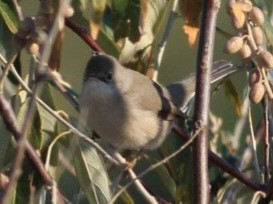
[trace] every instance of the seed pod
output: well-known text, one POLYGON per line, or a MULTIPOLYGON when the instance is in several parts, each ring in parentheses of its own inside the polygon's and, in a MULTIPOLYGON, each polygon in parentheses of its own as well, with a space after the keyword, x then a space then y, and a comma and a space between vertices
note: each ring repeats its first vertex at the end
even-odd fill
POLYGON ((225 46, 225 51, 230 54, 236 53, 237 52, 242 48, 243 44, 243 38, 241 37, 235 36, 231 38, 227 41, 227 42, 225 46))
POLYGON ((259 56, 259 61, 263 67, 268 68, 268 69, 273 67, 273 58, 272 54, 268 51, 267 50, 264 50, 260 51, 260 52, 258 56, 259 56))
POLYGON ((255 84, 261 82, 262 78, 261 72, 260 70, 255 68, 256 69, 252 69, 249 74, 248 79, 248 83, 250 87, 255 84))
POLYGON ((252 7, 252 2, 250 1, 246 1, 242 2, 239 2, 235 3, 239 5, 238 6, 243 12, 248 13, 252 10, 253 6, 252 7))
POLYGON ((39 52, 40 47, 39 46, 36 42, 35 44, 31 39, 28 39, 26 43, 26 51, 30 54, 32 54, 37 55, 39 52))
POLYGON ((64 16, 68 18, 72 16, 73 16, 74 12, 74 9, 70 6, 68 6, 65 10, 64 16))
POLYGON ((251 29, 254 40, 258 46, 262 44, 263 42, 263 32, 261 28, 256 26, 257 27, 254 27, 251 29))
POLYGON ((262 25, 263 24, 265 19, 264 16, 263 11, 257 7, 253 7, 249 14, 249 16, 250 20, 258 26, 262 25))
POLYGON ((260 102, 263 98, 265 93, 265 88, 263 84, 261 83, 257 83, 253 85, 252 85, 250 89, 249 96, 249 98, 251 102, 256 104, 260 102))
POLYGON ((246 43, 245 43, 239 51, 239 53, 242 59, 246 59, 250 58, 250 57, 252 53, 250 46, 246 43))

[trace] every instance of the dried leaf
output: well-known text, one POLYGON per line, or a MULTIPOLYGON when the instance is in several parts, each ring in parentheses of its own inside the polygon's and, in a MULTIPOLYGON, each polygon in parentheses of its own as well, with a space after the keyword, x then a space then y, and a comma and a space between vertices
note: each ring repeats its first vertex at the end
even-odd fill
POLYGON ((230 3, 229 8, 233 18, 233 24, 235 27, 236 28, 242 28, 244 25, 246 21, 246 13, 250 12, 252 9, 252 4, 251 2, 245 3, 247 2, 236 2, 231 4, 230 3))
POLYGON ((238 91, 234 85, 231 81, 232 80, 227 79, 225 83, 225 92, 231 103, 234 105, 237 115, 240 116, 242 115, 242 103, 239 92, 238 91))
POLYGON ((198 27, 194 27, 186 25, 184 25, 183 28, 184 33, 188 35, 188 42, 190 47, 191 47, 195 44, 197 37, 198 31, 199 33, 199 29, 198 27))
POLYGON ((145 33, 143 32, 146 24, 149 23, 150 18, 149 20, 147 17, 149 13, 148 14, 149 9, 148 11, 149 8, 148 8, 151 1, 152 0, 141 0, 140 4, 141 3, 140 19, 140 29, 141 33, 145 33))
POLYGON ((103 18, 104 13, 106 5, 106 0, 93 0, 92 3, 91 13, 90 26, 90 33, 92 37, 92 38, 96 40, 98 36, 103 18))
POLYGON ((202 6, 202 1, 200 0, 180 0, 179 5, 180 10, 184 19, 185 19, 186 23, 183 27, 184 32, 188 35, 188 41, 190 46, 193 46, 196 41, 198 30, 199 32, 199 17, 201 12, 202 6))
POLYGON ((53 44, 53 48, 52 46, 50 58, 48 64, 51 70, 54 71, 58 71, 60 67, 61 51, 62 44, 63 40, 63 35, 64 37, 63 31, 59 31, 56 38, 54 43, 53 44))

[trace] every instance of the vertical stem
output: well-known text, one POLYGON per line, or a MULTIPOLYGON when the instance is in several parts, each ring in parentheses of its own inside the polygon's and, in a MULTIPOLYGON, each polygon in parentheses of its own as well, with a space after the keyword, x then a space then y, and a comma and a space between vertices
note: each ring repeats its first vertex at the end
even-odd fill
POLYGON ((269 179, 269 127, 268 108, 268 98, 266 95, 263 101, 264 103, 264 118, 265 124, 264 122, 265 127, 264 142, 264 182, 267 183, 269 179))
POLYGON ((212 65, 213 55, 213 48, 215 35, 216 21, 217 14, 220 7, 220 0, 204 0, 203 2, 202 15, 198 55, 197 60, 196 93, 195 105, 194 112, 194 120, 196 125, 195 130, 196 131, 200 125, 204 127, 200 132, 198 136, 194 141, 193 148, 194 167, 195 173, 195 183, 194 187, 195 195, 195 204, 205 204, 209 203, 209 191, 210 193, 209 185, 208 162, 208 132, 209 128, 208 121, 210 101, 210 74, 212 65))

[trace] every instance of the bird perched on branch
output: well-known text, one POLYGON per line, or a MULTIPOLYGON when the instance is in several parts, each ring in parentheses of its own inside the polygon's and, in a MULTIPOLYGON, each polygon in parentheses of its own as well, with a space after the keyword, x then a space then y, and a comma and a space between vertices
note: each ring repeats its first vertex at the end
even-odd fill
MULTIPOLYGON (((111 145, 119 149, 141 150, 146 148, 151 149, 159 147, 165 139, 177 117, 183 117, 182 109, 185 108, 194 95, 195 89, 195 76, 193 75, 180 81, 171 84, 165 87, 151 80, 147 77, 133 70, 127 68, 122 65, 112 56, 101 54, 90 58, 85 71, 83 86, 80 98, 80 106, 81 112, 85 115, 87 122, 91 129, 97 133, 100 137, 111 145)), ((214 62, 211 77, 211 82, 214 82, 238 70, 240 68, 233 66, 232 62, 224 61, 214 62)))

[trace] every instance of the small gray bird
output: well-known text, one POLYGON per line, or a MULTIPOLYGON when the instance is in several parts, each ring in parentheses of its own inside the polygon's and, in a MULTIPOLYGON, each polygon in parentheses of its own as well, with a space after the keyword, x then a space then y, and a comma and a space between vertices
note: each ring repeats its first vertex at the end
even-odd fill
MULTIPOLYGON (((90 59, 85 70, 83 87, 80 98, 80 106, 81 112, 86 118, 87 125, 94 131, 104 140, 113 146, 119 149, 141 150, 146 148, 151 149, 159 147, 166 137, 170 130, 176 118, 184 116, 180 109, 185 108, 194 95, 195 89, 195 76, 191 76, 178 82, 168 85, 166 88, 150 79, 144 75, 123 66, 113 57, 106 55, 97 55, 90 59)), ((216 81, 238 70, 238 67, 234 67, 232 63, 225 61, 219 61, 214 64, 212 75, 212 82, 216 81)))

